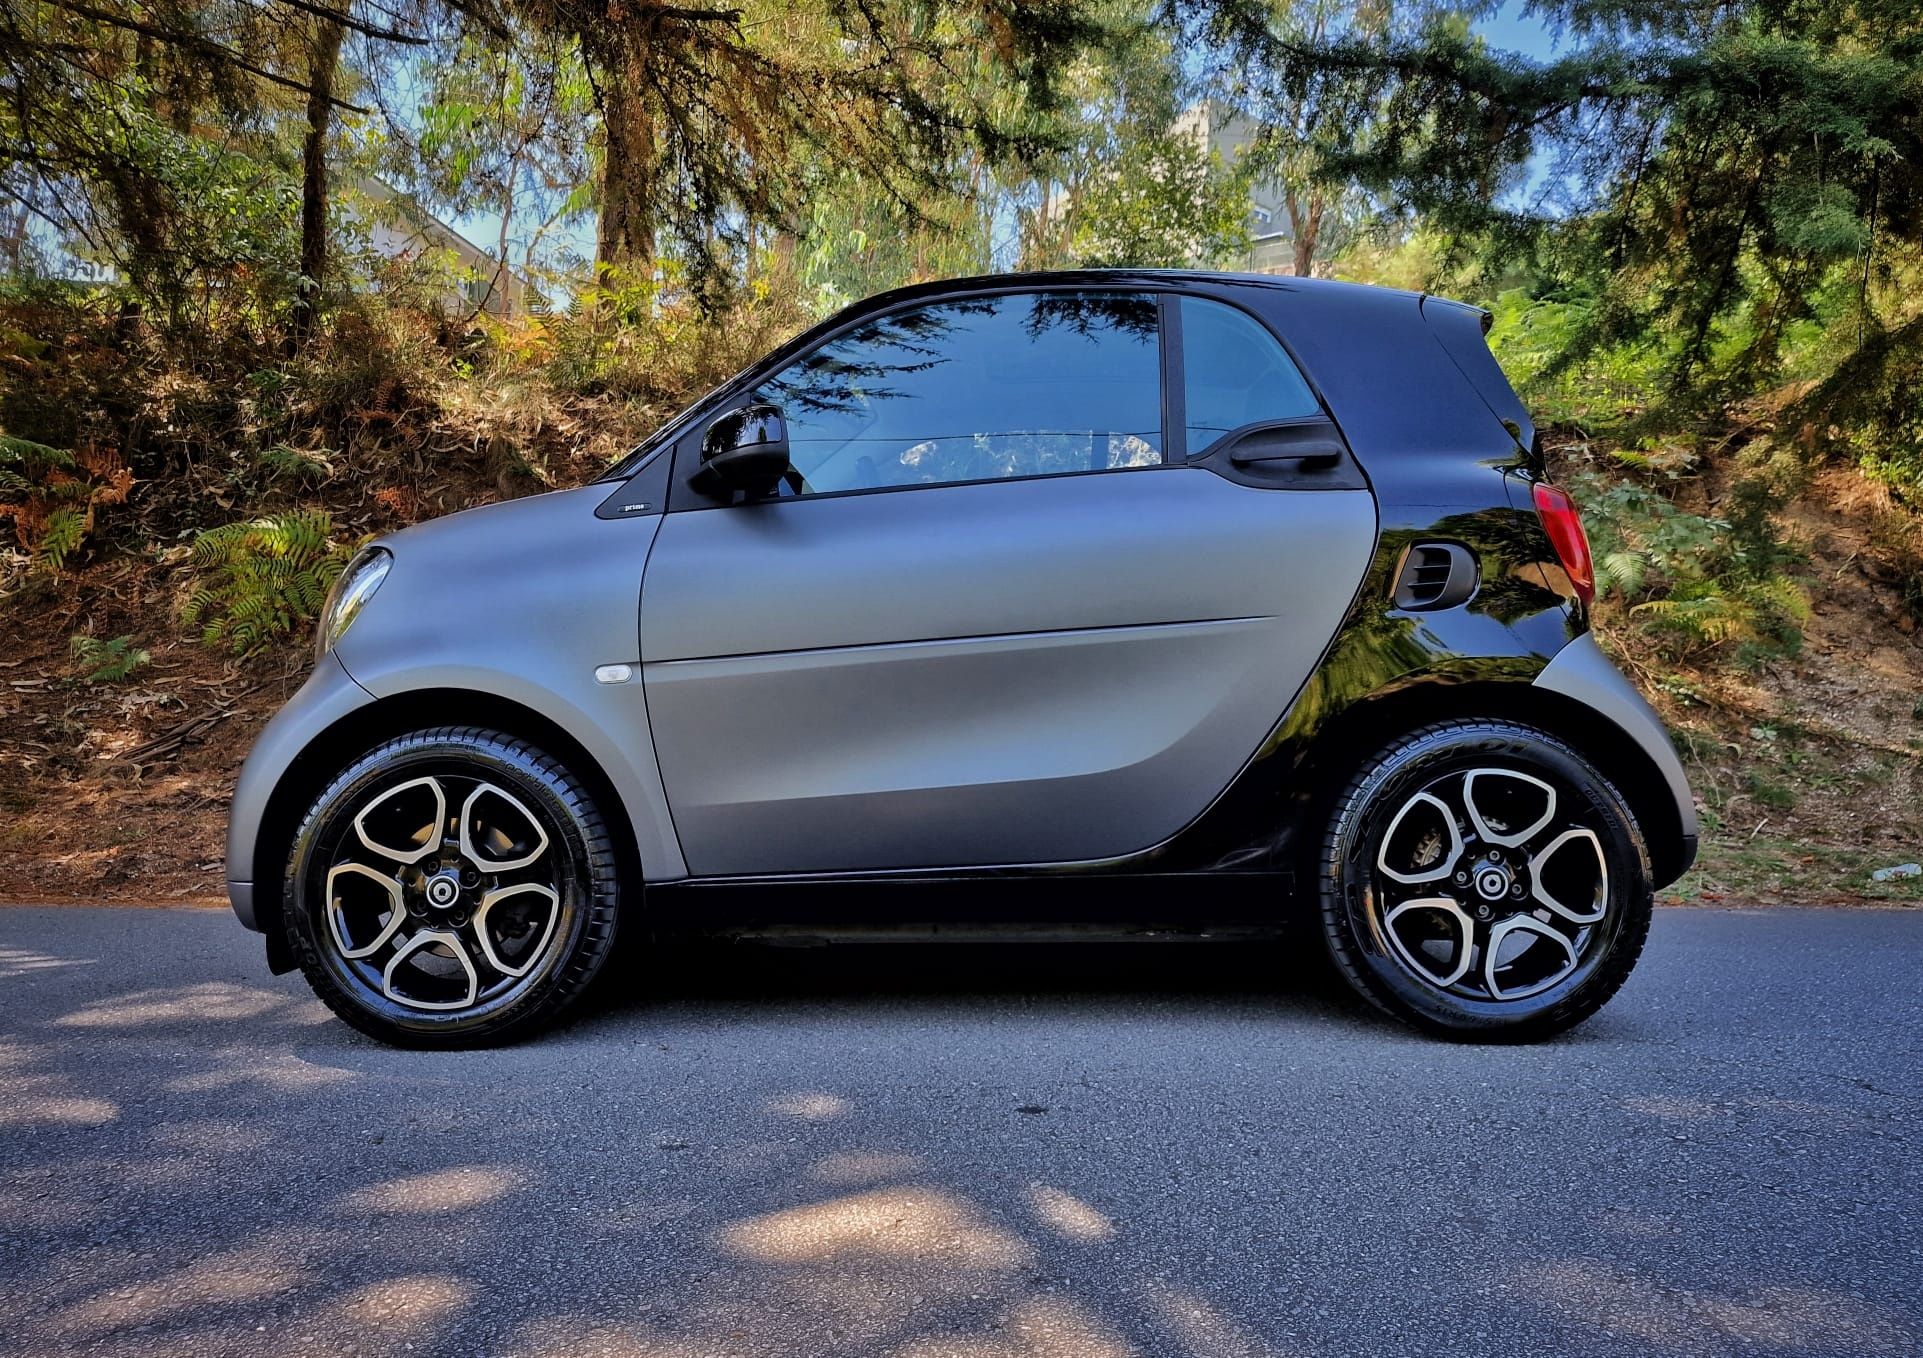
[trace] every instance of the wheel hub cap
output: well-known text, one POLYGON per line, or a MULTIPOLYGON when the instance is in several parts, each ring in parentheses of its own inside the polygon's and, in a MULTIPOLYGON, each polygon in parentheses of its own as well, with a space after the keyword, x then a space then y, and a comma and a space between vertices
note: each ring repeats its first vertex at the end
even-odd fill
POLYGON ((1495 902, 1507 897, 1513 880, 1509 870, 1501 864, 1489 864, 1477 870, 1474 876, 1474 884, 1477 894, 1486 901, 1495 902))
POLYGON ((424 892, 427 902, 434 907, 441 909, 451 909, 460 899, 460 885, 457 877, 451 873, 442 873, 428 879, 425 885, 424 892))

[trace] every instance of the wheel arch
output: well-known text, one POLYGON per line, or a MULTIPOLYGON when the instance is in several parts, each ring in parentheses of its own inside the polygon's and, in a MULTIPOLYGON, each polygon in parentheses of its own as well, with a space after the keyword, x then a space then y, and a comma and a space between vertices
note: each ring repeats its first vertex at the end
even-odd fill
POLYGON ((259 823, 251 865, 256 918, 265 936, 270 965, 277 974, 294 968, 281 925, 285 868, 295 832, 311 801, 348 763, 388 739, 417 730, 451 726, 479 726, 529 742, 561 762, 581 781, 602 812, 615 846, 621 883, 638 889, 644 881, 640 849, 622 797, 598 760, 566 728, 528 706, 496 694, 457 687, 405 691, 356 708, 316 734, 289 763, 272 790, 259 823))
MULTIPOLYGON (((1299 785, 1315 789, 1304 811, 1311 828, 1318 828, 1334 796, 1364 762, 1397 736, 1435 721, 1469 719, 1500 719, 1532 726, 1572 747, 1621 791, 1646 838, 1657 887, 1674 882, 1694 861, 1697 835, 1685 823, 1669 783, 1653 759, 1614 721, 1578 700, 1530 683, 1493 680, 1454 682, 1433 680, 1409 685, 1356 702, 1329 720, 1303 759, 1299 785)), ((1297 841, 1309 845, 1319 838, 1312 832, 1297 841)))

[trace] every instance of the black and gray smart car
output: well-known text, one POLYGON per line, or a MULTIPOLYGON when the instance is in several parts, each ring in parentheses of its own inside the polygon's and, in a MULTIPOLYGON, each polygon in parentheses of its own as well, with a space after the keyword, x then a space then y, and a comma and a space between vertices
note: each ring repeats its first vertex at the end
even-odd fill
POLYGON ((1292 278, 1099 270, 992 277, 907 287, 852 306, 723 384, 590 486, 456 514, 374 542, 343 572, 323 613, 315 674, 261 734, 238 782, 227 861, 231 902, 278 972, 297 966, 340 1017, 381 1039, 421 1046, 471 1044, 528 1032, 565 1011, 601 969, 618 931, 1065 926, 1206 934, 1309 917, 1359 994, 1424 1031, 1458 1037, 1535 1038, 1583 1020, 1619 989, 1645 943, 1654 891, 1689 867, 1698 839, 1691 795, 1664 728, 1586 632, 1594 576, 1574 505, 1547 480, 1532 423, 1485 345, 1486 312, 1432 296, 1292 278))

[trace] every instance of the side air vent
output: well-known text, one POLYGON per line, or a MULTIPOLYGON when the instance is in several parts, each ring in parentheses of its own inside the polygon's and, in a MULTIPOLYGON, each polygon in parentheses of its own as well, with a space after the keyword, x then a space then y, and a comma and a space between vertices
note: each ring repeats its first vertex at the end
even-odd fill
POLYGON ((1476 591, 1479 573, 1475 557, 1466 547, 1455 543, 1417 543, 1406 551, 1395 589, 1394 604, 1399 610, 1430 611, 1453 607, 1467 601, 1476 591))

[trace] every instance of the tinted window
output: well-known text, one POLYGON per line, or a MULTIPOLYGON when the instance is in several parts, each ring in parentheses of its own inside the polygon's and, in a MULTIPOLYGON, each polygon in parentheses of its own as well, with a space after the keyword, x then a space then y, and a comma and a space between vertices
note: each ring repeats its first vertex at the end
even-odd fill
POLYGON ((1249 424, 1318 414, 1320 406, 1295 365, 1270 332, 1246 313, 1220 303, 1185 296, 1180 303, 1188 454, 1200 455, 1224 433, 1249 424))
POLYGON ((1160 464, 1162 447, 1159 326, 1155 299, 1137 295, 1074 293, 999 296, 942 303, 877 319, 819 348, 762 385, 756 395, 783 408, 800 485, 783 486, 784 495, 1059 474, 1160 464))

